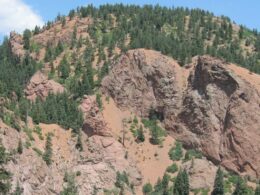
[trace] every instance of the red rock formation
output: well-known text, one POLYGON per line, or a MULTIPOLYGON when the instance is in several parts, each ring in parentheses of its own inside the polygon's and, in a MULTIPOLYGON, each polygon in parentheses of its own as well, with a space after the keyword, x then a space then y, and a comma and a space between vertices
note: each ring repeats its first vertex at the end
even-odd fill
POLYGON ((220 164, 230 170, 255 177, 260 177, 260 108, 260 96, 257 90, 249 83, 236 75, 228 69, 228 65, 223 61, 207 56, 198 57, 195 62, 194 66, 190 66, 190 70, 182 68, 171 59, 153 51, 139 49, 127 52, 127 54, 123 56, 114 64, 110 73, 102 82, 103 92, 110 95, 120 107, 132 109, 139 115, 146 116, 152 106, 163 116, 165 126, 173 136, 183 141, 186 147, 195 148, 199 149, 210 159, 216 164, 220 164), (185 80, 187 71, 191 71, 189 78, 185 80))
POLYGON ((80 108, 82 111, 84 115, 84 119, 83 130, 88 136, 97 135, 109 137, 111 137, 111 132, 107 126, 106 122, 104 121, 102 113, 100 112, 96 102, 94 96, 84 96, 84 97, 80 106, 80 108))
POLYGON ((47 76, 40 71, 39 71, 35 73, 29 82, 25 90, 26 97, 30 100, 32 100, 32 101, 36 99, 36 97, 41 97, 39 98, 43 99, 47 97, 49 93, 55 93, 53 94, 65 92, 64 91, 64 87, 60 84, 52 80, 48 80, 47 76))

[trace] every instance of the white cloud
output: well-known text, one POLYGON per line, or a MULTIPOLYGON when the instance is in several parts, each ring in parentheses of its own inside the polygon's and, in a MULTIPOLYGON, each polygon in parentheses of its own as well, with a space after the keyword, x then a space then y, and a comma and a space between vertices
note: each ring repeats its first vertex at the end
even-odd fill
POLYGON ((36 25, 41 26, 45 23, 43 21, 42 19, 31 7, 26 4, 21 0, 0 0, 0 34, 4 35, 8 35, 10 31, 15 31, 20 33, 27 28, 29 29, 33 29, 36 25))

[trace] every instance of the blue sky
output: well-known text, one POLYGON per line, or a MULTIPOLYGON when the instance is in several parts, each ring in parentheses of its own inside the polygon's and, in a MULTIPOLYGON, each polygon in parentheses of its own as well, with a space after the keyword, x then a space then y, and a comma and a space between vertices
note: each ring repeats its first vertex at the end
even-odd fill
POLYGON ((144 0, 140 1, 134 0, 127 0, 123 1, 115 0, 0 0, 0 40, 5 35, 9 34, 10 30, 15 30, 20 33, 25 27, 31 28, 37 24, 41 25, 49 20, 53 20, 57 15, 58 13, 67 14, 70 9, 83 5, 92 4, 96 6, 107 3, 114 3, 137 4, 141 5, 146 4, 158 4, 171 7, 174 6, 182 6, 192 8, 199 8, 211 11, 212 12, 217 15, 222 15, 229 16, 234 21, 239 24, 242 24, 252 29, 255 28, 260 31, 260 0, 159 0, 144 0))

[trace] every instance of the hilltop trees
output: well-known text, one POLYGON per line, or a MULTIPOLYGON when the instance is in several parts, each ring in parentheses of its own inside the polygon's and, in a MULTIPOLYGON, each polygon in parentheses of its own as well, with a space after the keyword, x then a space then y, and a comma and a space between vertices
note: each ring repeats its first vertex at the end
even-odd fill
POLYGON ((26 29, 23 34, 24 48, 24 49, 29 50, 30 49, 30 45, 31 31, 28 29, 26 29))

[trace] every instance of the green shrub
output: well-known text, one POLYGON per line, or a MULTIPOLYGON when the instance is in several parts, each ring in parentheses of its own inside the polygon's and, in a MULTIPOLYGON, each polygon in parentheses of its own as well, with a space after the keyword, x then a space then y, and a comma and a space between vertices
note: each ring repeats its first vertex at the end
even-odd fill
POLYGON ((151 184, 152 183, 147 183, 143 186, 142 191, 144 194, 145 195, 150 193, 151 191, 152 193, 153 187, 151 184))
POLYGON ((178 167, 174 162, 173 164, 168 167, 167 167, 166 171, 170 173, 174 173, 178 171, 178 167))
POLYGON ((168 154, 169 154, 170 159, 174 161, 179 161, 183 156, 182 144, 180 142, 176 142, 174 147, 171 148, 168 154))
POLYGON ((191 160, 192 158, 196 158, 201 159, 203 157, 202 153, 193 149, 189 150, 187 150, 186 154, 185 152, 185 156, 183 160, 185 162, 191 160))

